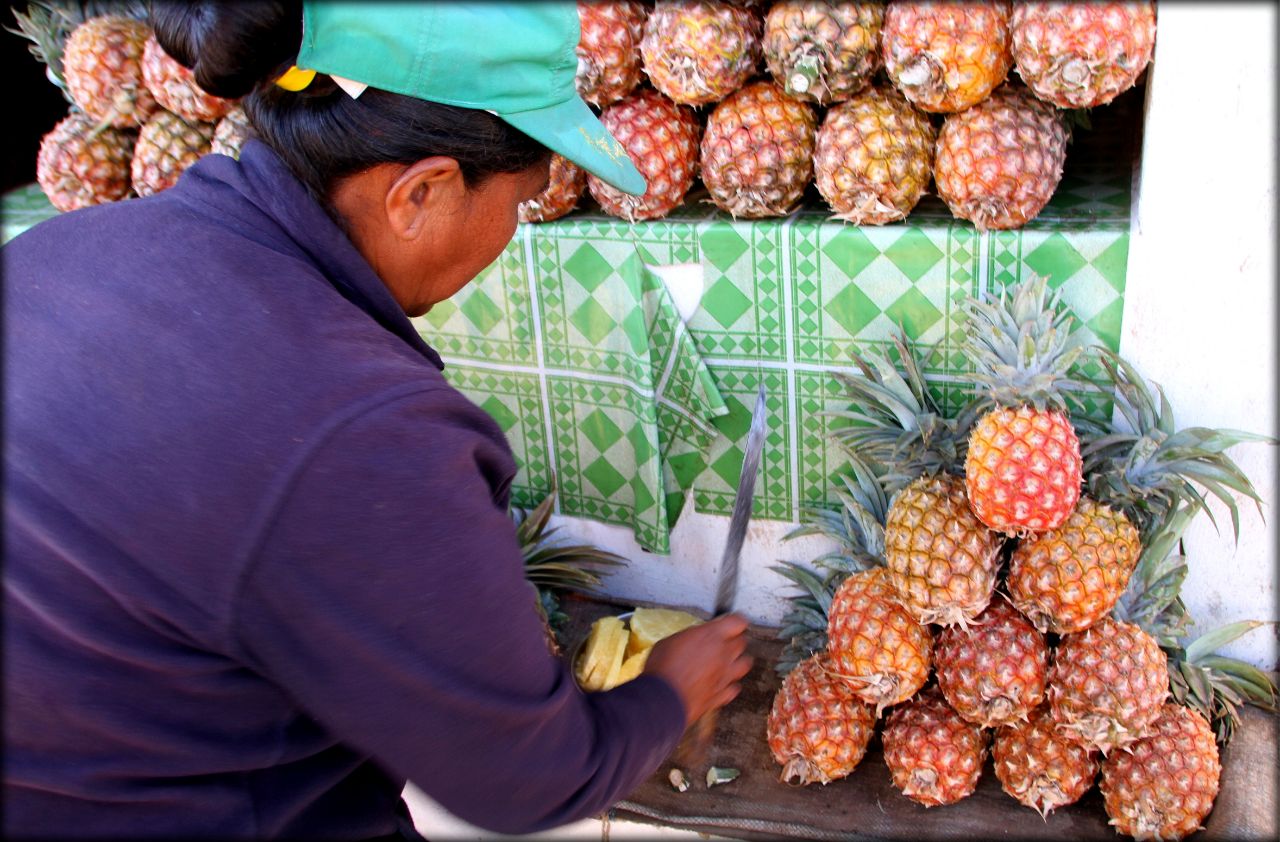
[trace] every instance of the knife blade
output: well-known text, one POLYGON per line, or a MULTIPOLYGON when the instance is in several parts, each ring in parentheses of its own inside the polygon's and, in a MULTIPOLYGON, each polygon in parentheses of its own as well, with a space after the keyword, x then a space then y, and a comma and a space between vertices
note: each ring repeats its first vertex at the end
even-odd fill
MULTIPOLYGON (((738 578, 739 558, 753 507, 755 483, 766 430, 766 393, 762 383, 758 392, 744 451, 743 462, 727 537, 718 573, 716 594, 713 612, 716 617, 730 612, 735 597, 738 578)), ((692 767, 701 766, 713 740, 718 718, 717 710, 713 710, 702 715, 691 727, 674 752, 674 758, 679 765, 692 767)))

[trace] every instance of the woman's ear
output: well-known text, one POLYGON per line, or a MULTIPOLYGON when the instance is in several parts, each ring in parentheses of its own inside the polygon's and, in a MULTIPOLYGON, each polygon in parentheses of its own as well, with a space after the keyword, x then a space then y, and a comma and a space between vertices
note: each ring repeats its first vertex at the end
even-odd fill
POLYGON ((420 160, 409 166, 393 179, 385 195, 385 213, 393 235, 404 240, 415 239, 428 229, 431 219, 440 219, 441 214, 451 212, 465 193, 465 186, 458 162, 451 157, 435 156, 420 160))

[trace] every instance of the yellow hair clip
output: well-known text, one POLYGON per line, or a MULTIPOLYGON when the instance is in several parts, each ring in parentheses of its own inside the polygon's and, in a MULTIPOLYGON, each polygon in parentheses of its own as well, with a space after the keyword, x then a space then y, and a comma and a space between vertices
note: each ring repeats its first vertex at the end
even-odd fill
POLYGON ((275 85, 292 92, 297 92, 306 88, 312 81, 316 74, 316 70, 302 69, 294 65, 275 81, 275 85))

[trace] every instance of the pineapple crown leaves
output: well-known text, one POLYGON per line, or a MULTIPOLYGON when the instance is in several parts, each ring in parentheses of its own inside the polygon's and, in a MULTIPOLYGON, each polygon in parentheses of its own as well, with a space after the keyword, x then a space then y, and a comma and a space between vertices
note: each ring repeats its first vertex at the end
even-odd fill
POLYGON ((572 589, 587 592, 593 592, 601 583, 603 569, 624 564, 626 559, 611 552, 589 545, 560 543, 556 539, 557 527, 548 527, 557 492, 553 485, 552 490, 532 511, 513 506, 511 512, 524 560, 525 577, 541 592, 547 589, 572 589))
POLYGON ((1249 479, 1225 451, 1232 446, 1247 442, 1278 443, 1273 437, 1237 430, 1194 427, 1177 430, 1171 405, 1159 384, 1153 387, 1127 361, 1105 347, 1094 346, 1114 393, 1119 419, 1112 429, 1092 424, 1080 424, 1081 451, 1089 492, 1095 499, 1123 509, 1144 536, 1184 499, 1207 513, 1216 530, 1218 524, 1200 488, 1220 500, 1230 513, 1235 539, 1239 538, 1239 513, 1233 491, 1252 499, 1262 515, 1262 501, 1249 479))
POLYGON ((850 424, 832 432, 830 436, 855 457, 879 466, 885 473, 883 480, 890 490, 897 490, 922 475, 932 475, 954 469, 962 464, 969 431, 977 417, 975 401, 953 418, 946 418, 929 393, 918 358, 903 332, 899 331, 892 336, 899 362, 896 366, 889 351, 868 361, 855 353, 853 358, 861 377, 838 371, 833 374, 854 403, 848 409, 826 411, 822 414, 847 420, 850 424))
POLYGON ((1012 289, 1012 296, 1004 288, 997 294, 983 292, 980 298, 966 297, 959 307, 968 331, 962 346, 975 362, 976 371, 970 376, 975 385, 986 391, 988 400, 1000 406, 1014 407, 1029 404, 1039 412, 1051 408, 1066 412, 1068 399, 1077 402, 1068 392, 1084 385, 1066 374, 1087 349, 1071 332, 1072 316, 1060 303, 1057 293, 1050 293, 1047 276, 1032 276, 1012 289))

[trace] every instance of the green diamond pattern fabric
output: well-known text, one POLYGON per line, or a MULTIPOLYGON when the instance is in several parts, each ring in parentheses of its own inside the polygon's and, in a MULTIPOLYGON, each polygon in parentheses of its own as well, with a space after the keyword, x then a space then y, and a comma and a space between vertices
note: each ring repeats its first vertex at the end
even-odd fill
MULTIPOLYGON (((898 327, 930 350, 923 365, 931 390, 947 411, 955 411, 968 396, 955 378, 970 370, 957 311, 964 295, 1000 289, 1034 274, 1047 275, 1087 341, 1118 349, 1122 326, 1130 227, 1131 177, 1110 166, 1073 165, 1074 154, 1056 194, 1041 215, 1020 230, 981 233, 953 216, 936 196, 926 196, 904 223, 863 228, 830 219, 822 207, 808 205, 784 219, 731 220, 695 193, 666 219, 632 224, 587 210, 550 223, 522 226, 500 258, 459 294, 415 321, 422 335, 446 358, 448 379, 492 415, 505 432, 519 460, 513 502, 533 506, 556 483, 561 512, 629 526, 649 551, 669 552, 669 532, 688 500, 701 512, 730 514, 757 385, 764 382, 770 416, 753 516, 795 522, 804 507, 836 504, 831 481, 846 460, 829 435, 842 421, 822 413, 847 404, 832 371, 852 371, 851 353, 879 354, 898 327), (686 325, 661 280, 647 266, 697 263, 703 271, 702 295, 686 325)), ((34 184, 3 197, 5 239, 55 213, 34 184)), ((1089 398, 1082 410, 1098 420, 1110 417, 1110 403, 1089 398)), ((1082 366, 1076 375, 1096 380, 1102 372, 1082 366)))

